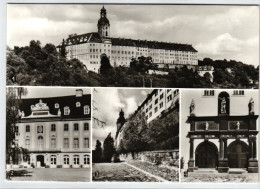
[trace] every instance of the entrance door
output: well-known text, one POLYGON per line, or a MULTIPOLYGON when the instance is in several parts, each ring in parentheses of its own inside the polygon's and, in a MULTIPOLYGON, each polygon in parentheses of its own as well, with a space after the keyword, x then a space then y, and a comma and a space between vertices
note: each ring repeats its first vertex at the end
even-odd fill
POLYGON ((217 164, 218 152, 217 148, 213 143, 209 142, 203 142, 197 147, 196 151, 196 155, 195 159, 196 161, 195 165, 199 168, 216 168, 217 164))
POLYGON ((244 142, 240 141, 235 141, 231 143, 228 148, 228 155, 229 167, 232 168, 247 168, 248 156, 248 147, 244 142))
POLYGON ((42 155, 37 155, 36 159, 38 163, 39 162, 40 162, 40 166, 43 167, 45 166, 44 161, 44 156, 42 155))

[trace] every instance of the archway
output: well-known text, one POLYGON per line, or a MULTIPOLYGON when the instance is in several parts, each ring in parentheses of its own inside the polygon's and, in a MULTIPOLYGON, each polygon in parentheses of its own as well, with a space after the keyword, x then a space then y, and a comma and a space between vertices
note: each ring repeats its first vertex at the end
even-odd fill
POLYGON ((248 162, 248 153, 249 149, 246 143, 242 141, 237 140, 237 141, 232 142, 228 147, 228 153, 227 153, 229 165, 230 168, 247 168, 248 162))
POLYGON ((202 143, 198 145, 198 146, 196 149, 195 166, 197 166, 199 168, 215 168, 217 167, 218 159, 218 150, 216 146, 216 145, 211 142, 206 141, 202 143))
POLYGON ((39 162, 40 162, 40 166, 43 167, 45 166, 44 160, 44 156, 42 155, 37 155, 36 157, 36 161, 39 162))

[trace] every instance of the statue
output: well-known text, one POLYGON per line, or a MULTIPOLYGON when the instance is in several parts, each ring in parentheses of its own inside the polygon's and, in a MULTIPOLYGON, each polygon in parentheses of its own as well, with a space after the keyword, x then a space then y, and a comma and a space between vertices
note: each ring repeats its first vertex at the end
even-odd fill
POLYGON ((248 108, 249 106, 249 113, 250 115, 254 115, 254 100, 251 98, 249 101, 248 108))
POLYGON ((57 113, 58 116, 61 116, 61 113, 60 108, 57 113))
POLYGON ((195 115, 195 104, 193 98, 190 105, 190 115, 195 115))
POLYGON ((205 125, 205 130, 208 131, 209 125, 209 123, 207 121, 205 125))
POLYGON ((223 114, 227 113, 226 110, 226 100, 224 96, 221 101, 221 113, 223 114))
POLYGON ((240 122, 238 120, 237 122, 236 126, 237 124, 236 130, 239 130, 240 128, 240 122))
POLYGON ((21 116, 22 118, 25 117, 25 114, 23 110, 21 113, 21 116))

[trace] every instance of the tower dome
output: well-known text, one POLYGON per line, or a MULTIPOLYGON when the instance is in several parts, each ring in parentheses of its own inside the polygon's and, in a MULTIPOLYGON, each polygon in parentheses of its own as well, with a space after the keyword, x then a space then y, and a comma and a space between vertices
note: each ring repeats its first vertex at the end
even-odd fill
POLYGON ((101 37, 110 37, 110 24, 108 18, 106 16, 107 13, 105 7, 104 9, 104 5, 100 11, 100 19, 98 21, 98 25, 97 23, 98 29, 98 33, 99 33, 101 37))

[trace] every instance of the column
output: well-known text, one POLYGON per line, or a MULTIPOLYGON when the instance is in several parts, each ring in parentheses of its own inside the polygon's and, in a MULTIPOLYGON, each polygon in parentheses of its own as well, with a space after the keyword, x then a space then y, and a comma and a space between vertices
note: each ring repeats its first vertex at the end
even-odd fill
POLYGON ((223 139, 221 138, 219 139, 220 145, 220 150, 219 155, 220 153, 219 158, 221 161, 223 158, 223 154, 224 156, 223 151, 223 139))
POLYGON ((190 160, 194 160, 193 151, 194 153, 194 139, 192 138, 190 138, 190 160))
POLYGON ((250 160, 253 159, 253 151, 252 138, 250 138, 248 139, 249 145, 249 158, 250 160))
POLYGON ((227 138, 223 138, 224 142, 224 159, 227 160, 227 138))
POLYGON ((248 162, 248 172, 251 173, 258 173, 258 166, 257 153, 256 155, 257 148, 256 137, 254 136, 250 136, 248 140, 249 142, 249 154, 250 156, 248 162))
POLYGON ((253 141, 253 159, 256 160, 257 158, 256 154, 257 148, 256 137, 254 137, 252 143, 253 141))
POLYGON ((193 172, 195 168, 194 161, 194 154, 193 156, 194 150, 194 139, 192 138, 190 138, 190 158, 188 164, 188 172, 193 172))
POLYGON ((220 149, 219 154, 220 152, 219 161, 218 172, 221 173, 227 173, 229 169, 228 165, 227 152, 227 138, 220 137, 222 138, 219 139, 220 145, 220 149))

